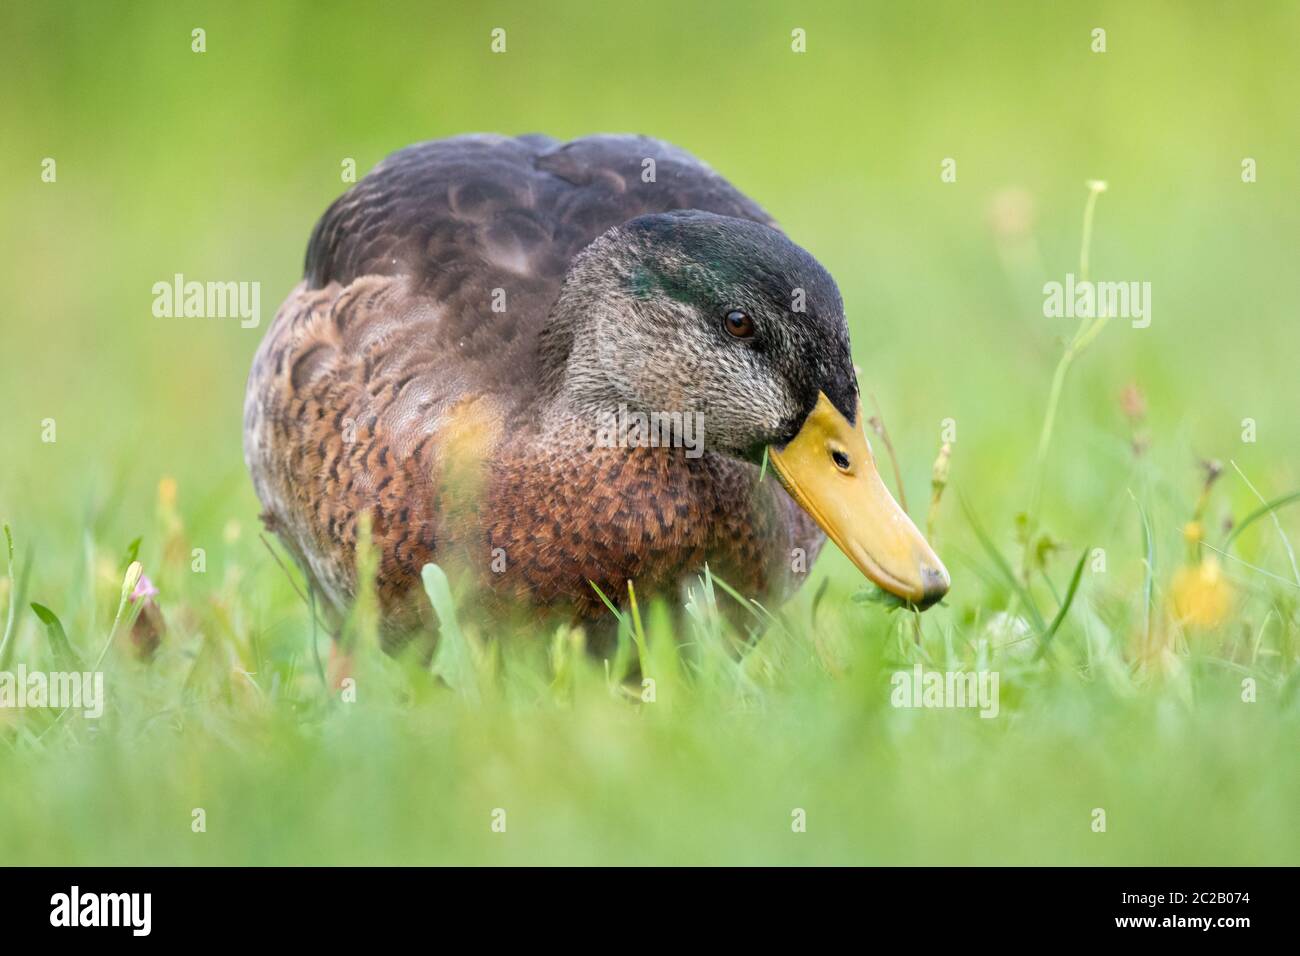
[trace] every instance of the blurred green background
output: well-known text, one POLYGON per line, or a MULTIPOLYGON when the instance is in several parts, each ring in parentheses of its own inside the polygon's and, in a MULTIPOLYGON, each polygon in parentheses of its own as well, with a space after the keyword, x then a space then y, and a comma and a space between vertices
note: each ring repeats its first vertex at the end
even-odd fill
POLYGON ((1109 181, 1099 206, 1093 260, 1097 277, 1152 281, 1155 321, 1146 331, 1112 327, 1080 368, 1061 417, 1065 445, 1046 506, 1073 530, 1124 488, 1069 476, 1112 454, 1119 389, 1134 380, 1147 391, 1156 453, 1184 466, 1196 455, 1238 458, 1260 484, 1296 485, 1300 272, 1295 268, 1299 175, 1297 4, 1257 4, 1247 17, 1220 4, 806 4, 665 4, 644 10, 569 3, 445 5, 51 3, 15 5, 0 43, 4 257, 2 445, 16 466, 0 472, 0 500, 49 533, 77 528, 87 490, 113 488, 112 527, 125 534, 149 511, 158 475, 174 474, 188 500, 221 497, 232 516, 247 517, 254 504, 239 454, 243 384, 250 358, 277 304, 298 279, 310 227, 341 190, 340 162, 354 157, 360 175, 392 149, 465 131, 544 132, 563 139, 596 131, 640 131, 680 143, 759 200, 836 275, 846 301, 864 386, 881 400, 915 496, 922 494, 942 418, 958 420, 953 480, 982 477, 972 496, 994 509, 1021 483, 1060 340, 1073 326, 1042 318, 1040 284, 1076 270, 1085 180, 1109 181), (152 286, 179 271, 188 277, 261 282, 263 327, 246 330, 229 321, 152 318, 152 286), (989 221, 997 195, 1008 188, 1026 191, 1042 270, 1008 275, 989 221), (507 28, 508 53, 489 52, 489 31, 507 28), (1257 445, 1240 443, 1242 418, 1259 421, 1257 445), (56 418, 58 444, 41 444, 39 422, 56 418), (1241 183, 1240 160, 1257 159, 1259 182, 1241 183), (807 30, 808 53, 791 53, 790 30, 807 30), (207 53, 190 52, 192 27, 207 30, 207 53), (1107 29, 1107 53, 1089 51, 1094 26, 1107 29), (958 160, 958 182, 939 181, 944 157, 958 160), (57 159, 58 183, 41 182, 42 158, 57 159))
MULTIPOLYGON (((1073 322, 1043 318, 1041 284, 1077 271, 1086 180, 1104 179, 1091 254, 1096 278, 1151 282, 1154 321, 1144 330, 1115 320, 1070 373, 1045 478, 1041 521, 1068 550, 1048 569, 1058 586, 1084 545, 1108 549, 1107 595, 1124 613, 1093 613, 1126 668, 1145 565, 1135 491, 1150 514, 1163 575, 1179 564, 1206 457, 1234 461, 1267 499, 1300 487, 1300 269, 1299 5, 1194 3, 665 3, 649 5, 577 3, 25 3, 10 5, 0 37, 0 288, 0 515, 31 562, 31 595, 62 613, 73 641, 97 648, 114 611, 119 557, 138 535, 180 657, 220 638, 249 671, 263 653, 283 667, 303 653, 306 615, 257 538, 257 505, 241 459, 241 411, 247 366, 279 302, 297 281, 312 224, 343 188, 341 162, 354 158, 359 174, 402 145, 464 132, 643 132, 686 147, 764 205, 839 281, 864 385, 884 410, 915 513, 923 513, 942 420, 955 419, 951 488, 934 535, 955 577, 950 605, 926 615, 926 640, 950 649, 1006 603, 953 499, 959 490, 1000 546, 1014 549, 1014 515, 1024 510, 1051 373, 1073 322), (153 283, 186 279, 260 282, 262 322, 152 317, 153 283), (166 568, 165 544, 179 532, 208 553, 206 578, 166 568), (1135 457, 1120 395, 1131 384, 1145 397, 1144 454, 1135 457), (507 30, 507 53, 489 51, 492 28, 507 30), (163 478, 176 480, 176 505, 158 501, 163 478), (1258 182, 1242 183, 1244 157, 1258 162, 1258 182), (791 52, 793 28, 806 30, 807 53, 791 52), (957 160, 957 182, 941 182, 940 163, 957 160), (206 30, 206 53, 191 52, 192 29, 206 30), (41 181, 44 158, 57 161, 57 182, 41 181), (1106 53, 1091 52, 1096 27, 1106 29, 1106 53), (43 420, 55 419, 57 442, 42 442, 43 420), (1244 418, 1257 422, 1257 441, 1242 442, 1244 418)), ((1072 620, 1062 637, 1082 682, 1026 678, 1042 698, 1008 722, 913 726, 920 714, 860 713, 863 685, 814 669, 765 704, 770 727, 740 724, 726 747, 708 729, 736 719, 725 699, 697 704, 663 727, 617 715, 599 737, 555 710, 529 731, 511 713, 382 710, 351 722, 286 715, 196 717, 203 743, 168 736, 142 712, 99 739, 77 730, 0 750, 16 772, 0 775, 0 847, 18 861, 683 860, 1297 862, 1296 837, 1277 834, 1299 795, 1293 710, 1226 719, 1195 693, 1090 691, 1093 637, 1072 620), (479 803, 457 787, 452 766, 512 781, 555 828, 512 853, 464 837, 427 843, 401 827, 441 793, 447 833, 479 803), (882 815, 851 835, 792 845, 781 818, 770 843, 755 837, 739 808, 720 818, 713 796, 737 800, 796 769, 839 810, 873 795, 882 815), (1175 780, 1194 800, 1102 849, 1055 819, 1063 796, 1095 806, 1072 755, 1096 746, 1095 781, 1140 814, 1175 780), (283 826, 199 851, 146 832, 202 781, 246 821, 264 812, 283 826), (363 826, 334 805, 322 831, 294 817, 337 772, 352 779, 349 799, 394 781, 363 826), (567 749, 529 769, 522 756, 559 739, 567 749), (690 823, 646 822, 675 808, 694 808, 690 823), (1043 811, 1007 810, 1014 796, 1043 811)), ((1266 519, 1241 540, 1247 559, 1283 579, 1256 578, 1222 632, 1270 653, 1221 652, 1213 698, 1232 712, 1237 667, 1294 690, 1295 595, 1281 538, 1266 519)), ((892 661, 902 624, 847 602, 860 578, 837 552, 818 563, 849 654, 892 661)), ((1259 502, 1229 466, 1203 516, 1212 533, 1259 502)), ((20 607, 18 653, 39 656, 44 630, 20 607)), ((167 698, 166 662, 132 678, 167 698)), ((1276 513, 1293 539, 1300 508, 1276 513)))

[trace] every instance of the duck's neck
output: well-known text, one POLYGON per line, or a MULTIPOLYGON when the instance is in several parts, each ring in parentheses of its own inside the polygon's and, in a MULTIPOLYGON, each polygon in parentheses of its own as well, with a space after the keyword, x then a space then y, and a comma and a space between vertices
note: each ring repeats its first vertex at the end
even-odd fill
POLYGON ((618 370, 629 357, 610 353, 622 346, 616 333, 619 313, 627 308, 625 288, 630 267, 619 230, 611 230, 593 242, 574 259, 537 342, 541 367, 541 401, 548 416, 562 418, 575 415, 591 420, 601 412, 631 402, 631 384, 622 380, 618 370))
POLYGON ((538 400, 541 421, 549 427, 567 427, 573 423, 594 423, 602 414, 634 403, 628 383, 621 383, 610 358, 601 354, 602 341, 595 312, 557 311, 550 318, 538 344, 541 361, 540 392, 538 400))

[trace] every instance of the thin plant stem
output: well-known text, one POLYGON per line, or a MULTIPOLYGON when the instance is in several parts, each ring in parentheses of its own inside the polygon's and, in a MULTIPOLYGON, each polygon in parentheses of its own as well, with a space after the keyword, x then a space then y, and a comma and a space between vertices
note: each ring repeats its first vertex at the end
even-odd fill
MULTIPOLYGON (((1276 510, 1271 510, 1269 515, 1286 551, 1297 586, 1300 586, 1300 568, 1297 564, 1296 555, 1276 513, 1276 510)), ((1244 473, 1233 459, 1230 463, 1250 490, 1259 499, 1262 504, 1266 505, 1269 503, 1244 474, 1244 473)))
POLYGON ((875 429, 882 440, 891 462, 900 504, 904 512, 909 512, 901 472, 898 460, 887 429, 883 415, 876 397, 873 392, 870 396, 876 414, 875 421, 879 427, 875 429))
MULTIPOLYGON (((1098 335, 1110 316, 1102 315, 1090 318, 1082 317, 1076 333, 1066 347, 1054 371, 1039 439, 1026 522, 1027 533, 1031 538, 1036 527, 1037 515, 1040 504, 1047 456, 1055 426, 1056 417, 1067 374, 1074 361, 1098 335)), ((1089 193, 1084 210, 1080 256, 1080 281, 1088 281, 1090 266, 1090 251, 1096 203, 1099 196, 1106 188, 1106 182, 1093 180, 1088 183, 1089 193)), ((1025 560, 1026 574, 1031 549, 1027 546, 1025 560)))

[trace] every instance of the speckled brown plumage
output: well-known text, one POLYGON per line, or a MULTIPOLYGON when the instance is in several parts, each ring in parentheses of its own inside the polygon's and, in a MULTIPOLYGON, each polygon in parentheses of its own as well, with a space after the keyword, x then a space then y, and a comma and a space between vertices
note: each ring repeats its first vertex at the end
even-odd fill
POLYGON ((617 596, 633 578, 641 593, 670 593, 707 563, 729 582, 760 599, 780 599, 799 581, 791 571, 793 548, 803 548, 810 565, 824 538, 772 477, 760 483, 755 465, 712 451, 691 459, 682 448, 597 448, 590 416, 538 413, 547 378, 540 338, 573 258, 606 230, 643 214, 691 208, 770 225, 765 212, 705 166, 673 146, 642 137, 591 137, 563 145, 544 137, 473 136, 424 144, 394 154, 330 207, 311 234, 304 280, 283 303, 253 363, 245 407, 245 455, 267 521, 297 558, 330 606, 343 610, 355 591, 354 561, 360 513, 369 511, 380 555, 379 591, 388 624, 400 628, 418 621, 420 567, 432 561, 477 575, 489 602, 540 607, 583 620, 607 614, 588 581, 617 596), (641 181, 646 157, 656 160, 655 183, 641 181))
POLYGON ((604 605, 586 582, 595 582, 606 595, 620 596, 633 579, 642 593, 672 593, 678 584, 708 564, 713 571, 744 593, 765 598, 787 594, 793 581, 792 549, 804 548, 811 562, 820 546, 820 532, 771 477, 762 483, 754 466, 709 453, 692 460, 680 448, 598 448, 592 433, 575 426, 562 447, 533 441, 500 460, 486 488, 485 530, 488 548, 500 547, 511 561, 498 583, 513 599, 548 604, 570 602, 581 617, 601 616, 604 605))

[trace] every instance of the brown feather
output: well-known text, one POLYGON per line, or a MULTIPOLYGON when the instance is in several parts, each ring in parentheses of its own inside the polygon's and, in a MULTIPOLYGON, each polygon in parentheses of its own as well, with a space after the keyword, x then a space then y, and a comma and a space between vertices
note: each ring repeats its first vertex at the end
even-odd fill
POLYGON ((645 213, 695 209, 772 224, 764 212, 715 173, 677 148, 645 137, 596 136, 561 144, 544 137, 471 136, 413 146, 394 154, 329 208, 310 237, 304 280, 281 306, 254 360, 245 404, 245 455, 268 523, 284 540, 330 605, 341 612, 354 595, 358 518, 369 510, 380 555, 379 592, 389 625, 406 627, 420 620, 419 570, 428 561, 477 568, 484 591, 500 602, 544 607, 585 620, 605 613, 588 581, 611 595, 624 595, 628 578, 645 594, 669 593, 706 564, 748 595, 780 598, 799 582, 790 572, 793 548, 804 548, 810 565, 824 539, 773 479, 759 484, 756 467, 709 452, 693 460, 680 449, 597 449, 592 429, 574 421, 558 436, 542 432, 536 419, 541 377, 537 341, 573 257, 605 230, 645 213), (644 158, 656 159, 656 183, 641 182, 644 158), (504 290, 507 311, 493 311, 493 290, 504 290), (493 548, 503 549, 504 571, 492 571, 493 548))

